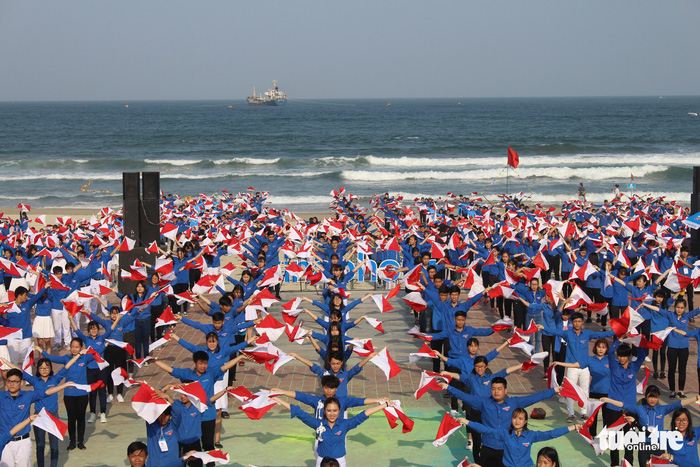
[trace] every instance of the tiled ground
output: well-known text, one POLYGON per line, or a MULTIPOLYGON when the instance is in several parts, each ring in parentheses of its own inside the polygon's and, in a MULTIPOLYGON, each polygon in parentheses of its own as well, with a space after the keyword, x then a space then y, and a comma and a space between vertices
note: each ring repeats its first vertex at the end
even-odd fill
MULTIPOLYGON (((360 305, 350 314, 355 317, 365 314, 381 319, 386 333, 382 335, 364 323, 348 333, 357 338, 372 337, 375 348, 388 347, 392 356, 403 370, 399 375, 387 382, 383 373, 371 363, 349 385, 349 395, 372 397, 386 396, 401 400, 405 411, 416 422, 413 431, 402 435, 400 427, 391 431, 383 414, 376 414, 348 436, 348 465, 391 466, 442 466, 455 465, 471 452, 466 451, 464 430, 455 433, 446 444, 438 449, 432 446, 441 418, 448 405, 441 393, 432 391, 416 401, 413 394, 418 386, 421 370, 432 368, 426 359, 415 366, 408 365, 408 354, 417 350, 423 342, 409 338, 405 333, 412 325, 413 316, 400 299, 392 299, 396 310, 380 315, 371 299, 360 305)), ((223 423, 222 443, 225 451, 231 454, 232 466, 313 466, 313 432, 299 421, 290 419, 288 413, 277 407, 257 421, 251 421, 237 409, 238 404, 230 400, 231 418, 223 423)), ((88 425, 87 451, 73 451, 67 460, 65 448, 67 441, 62 443, 60 465, 76 466, 125 465, 125 450, 130 441, 145 438, 144 422, 136 416, 129 403, 133 389, 127 392, 127 403, 110 405, 107 424, 88 425)), ((275 386, 309 392, 319 391, 318 379, 300 362, 292 362, 282 367, 275 377, 261 366, 250 363, 238 368, 238 383, 252 391, 275 386)), ((607 454, 597 459, 592 449, 574 432, 565 437, 534 446, 533 455, 544 445, 556 446, 567 465, 609 465, 607 454)), ((519 373, 509 377, 509 394, 522 395, 546 389, 541 367, 526 373, 519 373)), ((543 430, 565 425, 565 408, 554 399, 538 405, 547 408, 547 420, 530 422, 530 429, 543 430)), ((176 343, 169 343, 156 355, 172 365, 186 367, 191 365, 190 353, 176 343)), ((157 387, 173 382, 173 378, 152 365, 137 372, 137 379, 145 379, 157 387)), ((490 367, 495 371, 525 360, 523 353, 506 348, 490 367)), ((469 324, 476 327, 485 327, 496 319, 481 302, 469 315, 469 324)), ((302 346, 288 342, 284 337, 276 343, 284 351, 297 353, 315 361, 317 357, 309 343, 302 346)), ((697 394, 698 388, 695 366, 697 361, 697 347, 691 344, 687 390, 691 394, 697 394)), ((176 332, 182 337, 196 343, 204 341, 201 333, 179 324, 176 332)), ((502 342, 506 335, 502 333, 481 339, 484 354, 502 342)), ((282 296, 285 301, 301 294, 298 285, 284 286, 282 296)), ((189 312, 189 318, 208 323, 210 319, 194 308, 189 312)), ((355 290, 352 295, 357 298, 366 292, 368 285, 362 285, 362 290, 355 290)), ((277 318, 281 315, 280 307, 276 305, 270 310, 277 318)), ((312 288, 302 293, 312 298, 316 293, 312 288)), ((666 382, 657 382, 666 391, 666 382)), ((304 327, 316 328, 315 322, 304 327)))

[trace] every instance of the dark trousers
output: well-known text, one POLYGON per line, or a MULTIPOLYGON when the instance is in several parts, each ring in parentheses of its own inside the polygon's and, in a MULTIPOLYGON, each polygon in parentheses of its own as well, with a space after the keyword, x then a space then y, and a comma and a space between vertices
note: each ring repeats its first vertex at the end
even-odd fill
MULTIPOLYGON (((46 436, 48 435, 49 439, 51 467, 57 467, 59 456, 58 438, 54 435, 48 434, 42 429, 35 426, 33 427, 36 443, 37 465, 39 467, 44 467, 45 463, 44 455, 46 442, 46 436)), ((58 411, 53 411, 49 413, 58 418, 58 411)))
MULTIPOLYGON (((474 463, 480 463, 482 443, 482 434, 476 431, 471 429, 467 425, 467 432, 472 434, 472 442, 473 444, 472 451, 474 458, 474 463)), ((482 417, 481 412, 473 408, 472 408, 467 418, 471 421, 474 421, 480 423, 482 422, 482 417)))
POLYGON ((499 450, 488 447, 482 445, 481 449, 480 458, 480 465, 491 467, 504 467, 503 460, 503 450, 499 450))
POLYGON ((135 321, 135 356, 137 360, 148 356, 149 352, 150 319, 139 319, 135 321))
POLYGON ((654 372, 664 372, 666 367, 667 345, 666 340, 664 342, 659 350, 653 350, 652 357, 654 372), (660 359, 660 367, 658 364, 660 359))
MULTIPOLYGON (((202 451, 200 439, 194 442, 190 443, 182 443, 178 442, 179 448, 179 456, 182 457, 187 453, 191 451, 202 451)), ((189 467, 201 467, 204 463, 199 459, 194 459, 187 462, 186 465, 189 467)))
POLYGON ((86 409, 88 404, 88 394, 78 396, 64 396, 64 403, 68 417, 68 430, 69 438, 71 443, 83 443, 86 423, 85 418, 86 409), (77 441, 76 438, 76 427, 77 429, 77 441))
POLYGON ((677 367, 679 372, 678 379, 678 387, 679 391, 684 391, 686 379, 686 368, 689 355, 689 348, 679 349, 672 348, 668 347, 668 382, 670 391, 674 393, 676 389, 675 382, 675 375, 677 367))
POLYGON ((163 336, 167 326, 161 326, 157 328, 155 327, 156 321, 162 314, 165 308, 163 304, 151 307, 151 317, 150 322, 151 328, 150 334, 151 342, 155 342, 155 341, 163 336))
MULTIPOLYGON (((460 380, 452 379, 449 384, 451 386, 467 394, 470 394, 470 390, 468 386, 460 380)), ((451 410, 458 410, 459 406, 459 401, 456 397, 452 396, 451 399, 451 410)), ((446 366, 446 371, 454 373, 461 374, 461 370, 455 367, 450 366, 446 366)), ((466 413, 468 409, 466 402, 462 402, 463 409, 466 413)))
MULTIPOLYGON (((603 421, 605 426, 609 426, 616 421, 623 415, 622 411, 609 409, 604 406, 602 410, 603 412, 603 421)), ((620 465, 620 450, 610 450, 611 465, 615 466, 620 465)), ((624 450, 624 459, 628 461, 631 465, 633 462, 634 454, 635 450, 624 450)), ((622 431, 625 433, 631 429, 630 425, 625 425, 622 431)))
POLYGON ((519 301, 515 301, 513 307, 513 317, 514 325, 521 329, 525 329, 525 322, 527 311, 523 304, 519 301))
MULTIPOLYGON (((201 424, 202 438, 201 436, 202 451, 208 452, 215 449, 215 445, 214 441, 215 437, 215 426, 216 420, 210 420, 208 421, 202 421, 201 424)), ((209 467, 214 466, 214 463, 208 463, 207 466, 209 467)))
MULTIPOLYGON (((566 356, 566 350, 567 346, 565 343, 561 343, 559 352, 555 353, 555 361, 565 362, 566 356)), ((557 366, 555 372, 556 370, 557 381, 560 385, 563 384, 563 380, 565 371, 565 368, 561 366, 557 366)))
MULTIPOLYGON (((110 394, 114 394, 114 384, 110 374, 117 368, 127 369, 127 360, 129 356, 128 352, 124 349, 110 344, 105 350, 104 354, 105 360, 109 363, 108 374, 106 379, 107 393, 110 394)), ((124 384, 117 385, 117 393, 123 395, 124 391, 124 384)))
MULTIPOLYGON (((591 434, 594 438, 597 433, 597 422, 598 416, 596 416, 596 417, 589 428, 590 435, 591 434)), ((589 398, 595 399, 599 399, 603 397, 607 397, 609 395, 606 393, 598 393, 592 392, 589 394, 589 398)), ((589 416, 592 414, 588 414, 589 416)))
MULTIPOLYGON (((171 296, 169 298, 169 304, 173 313, 180 314, 185 311, 188 304, 186 301, 179 305, 178 306, 177 301, 177 297, 171 296)), ((174 294, 179 294, 187 291, 188 287, 188 283, 181 283, 183 284, 178 283, 172 285, 174 294)))
MULTIPOLYGON (((436 350, 446 356, 446 352, 444 351, 445 343, 446 339, 433 339, 430 343, 431 349, 436 350)), ((441 359, 437 358, 433 360, 433 372, 437 373, 440 372, 440 365, 441 359)))
POLYGON ((553 359, 555 354, 554 350, 555 340, 560 338, 556 336, 549 336, 542 333, 542 351, 548 352, 547 356, 543 362, 543 367, 545 370, 549 368, 550 362, 550 356, 554 356, 552 357, 553 359))
MULTIPOLYGON (((106 389, 104 385, 96 390, 89 393, 89 405, 91 413, 96 413, 96 406, 97 398, 99 395, 100 407, 100 413, 106 413, 106 389)), ((108 367, 103 370, 98 368, 96 369, 87 368, 87 383, 92 384, 101 381, 106 382, 107 379, 111 380, 111 376, 108 372, 108 367)))

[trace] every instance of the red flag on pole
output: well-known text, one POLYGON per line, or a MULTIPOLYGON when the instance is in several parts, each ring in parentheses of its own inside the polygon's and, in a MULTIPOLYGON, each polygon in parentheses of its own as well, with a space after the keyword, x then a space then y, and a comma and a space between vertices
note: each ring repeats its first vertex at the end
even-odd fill
POLYGON ((508 160, 507 164, 512 167, 516 169, 519 164, 519 157, 517 153, 510 147, 508 147, 508 160))

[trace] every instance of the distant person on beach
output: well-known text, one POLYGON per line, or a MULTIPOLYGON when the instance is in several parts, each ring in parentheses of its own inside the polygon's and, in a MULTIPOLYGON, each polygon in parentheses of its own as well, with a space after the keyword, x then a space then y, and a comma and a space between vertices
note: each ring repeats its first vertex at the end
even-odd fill
POLYGON ((586 191, 584 187, 582 181, 579 185, 578 190, 578 195, 579 201, 586 202, 586 191))
POLYGON ((619 184, 615 184, 615 186, 613 190, 612 191, 614 195, 614 200, 620 200, 621 197, 621 193, 619 188, 619 184))

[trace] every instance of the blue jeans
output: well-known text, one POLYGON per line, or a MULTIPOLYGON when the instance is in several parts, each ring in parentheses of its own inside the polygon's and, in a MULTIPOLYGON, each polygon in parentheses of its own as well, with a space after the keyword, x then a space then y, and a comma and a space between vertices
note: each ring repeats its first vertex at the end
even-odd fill
MULTIPOLYGON (((525 322, 526 329, 529 325, 531 319, 538 325, 543 325, 543 318, 541 313, 537 314, 526 313, 526 324, 525 322)), ((531 343, 534 347, 533 353, 537 353, 540 351, 541 343, 541 330, 531 335, 533 336, 533 340, 531 343)))
POLYGON ((148 356, 149 352, 150 326, 150 318, 146 319, 140 319, 135 321, 135 356, 137 360, 148 356))
MULTIPOLYGON (((44 454, 46 442, 46 437, 47 433, 42 429, 35 426, 33 428, 35 436, 36 445, 37 463, 38 467, 44 467, 44 454)), ((49 434, 50 455, 51 461, 51 467, 57 467, 59 457, 58 438, 53 435, 49 434)), ((53 411, 49 413, 58 418, 58 411, 53 411)))

